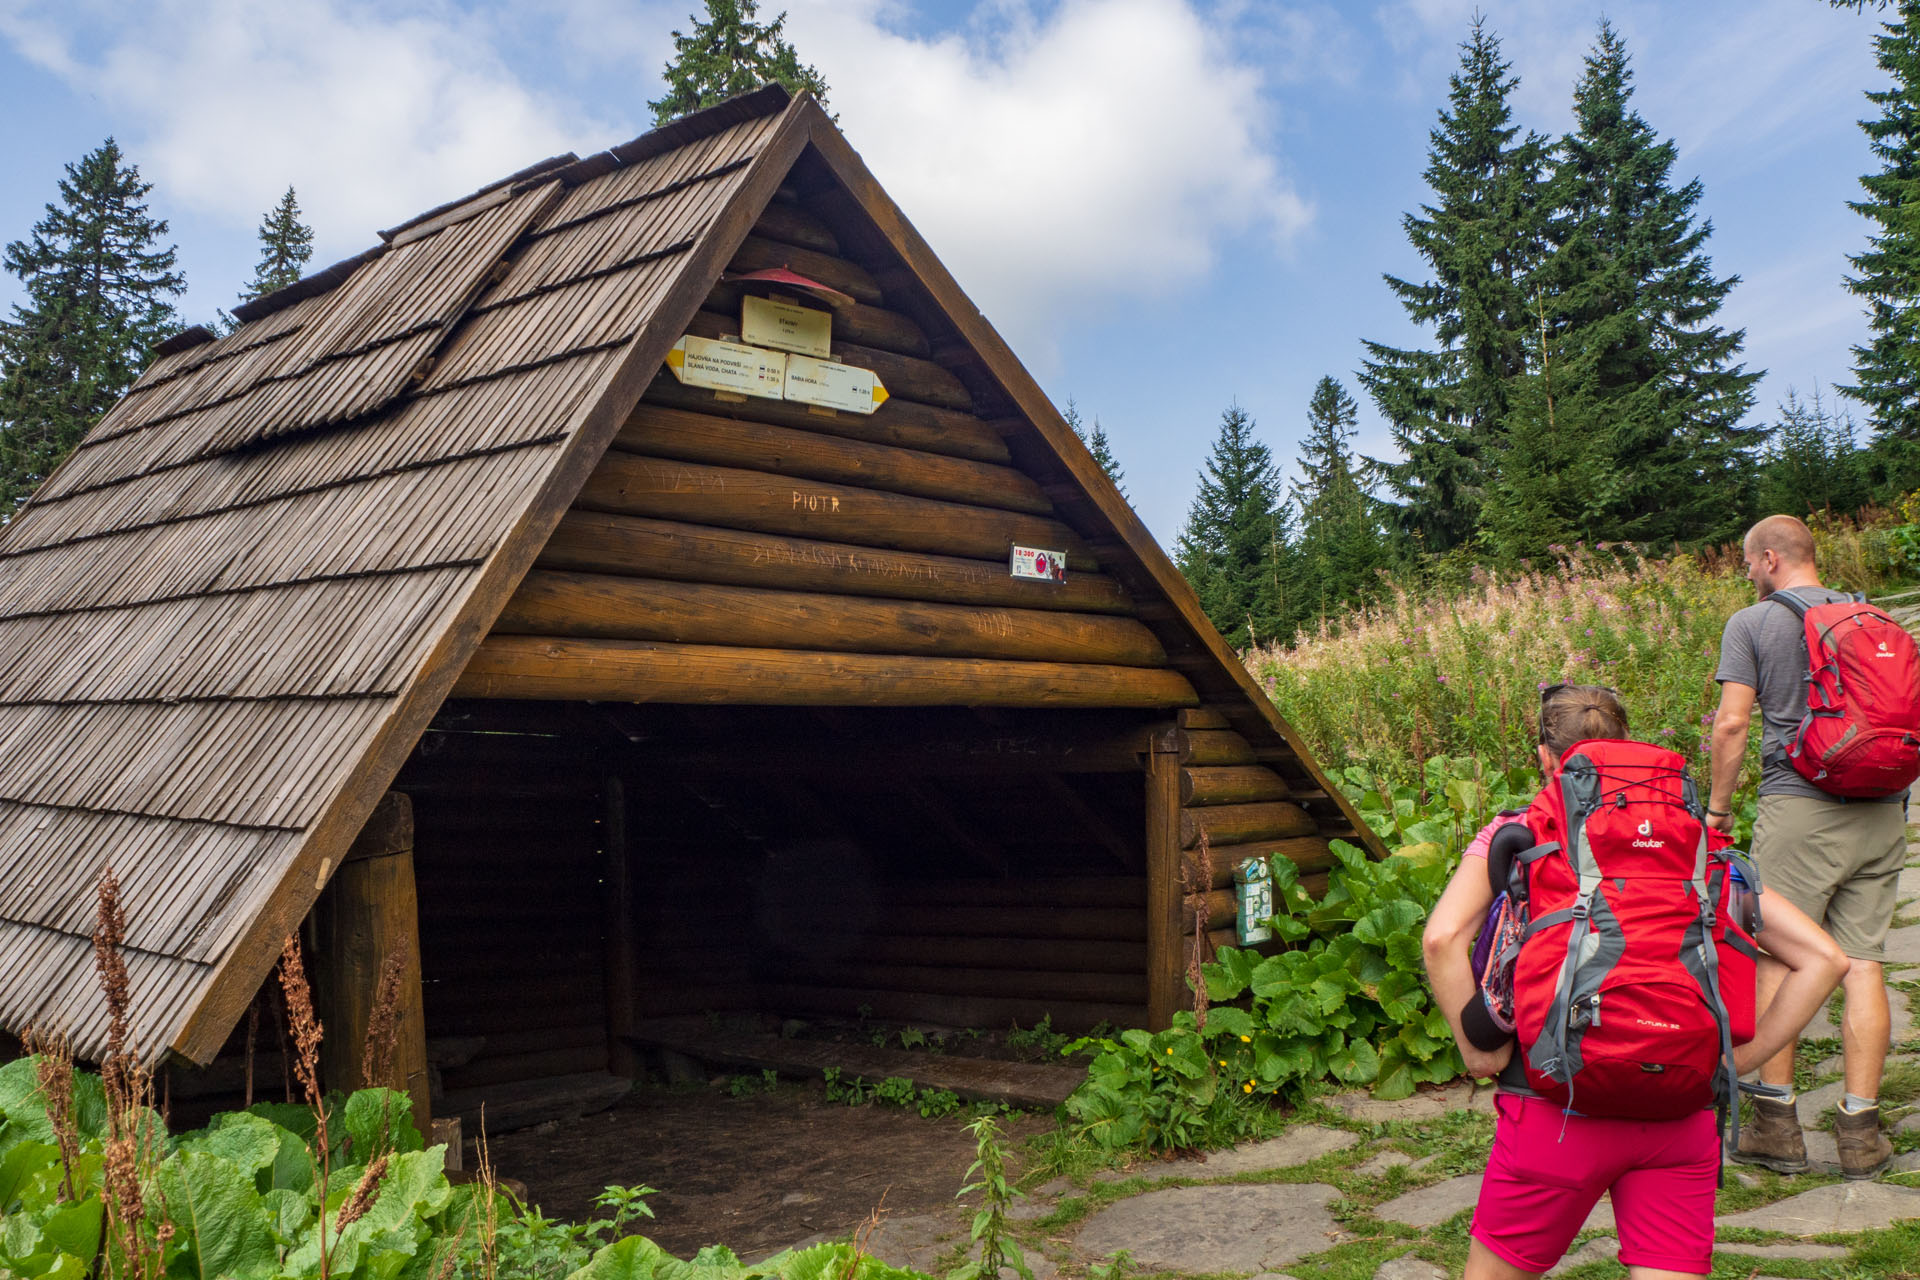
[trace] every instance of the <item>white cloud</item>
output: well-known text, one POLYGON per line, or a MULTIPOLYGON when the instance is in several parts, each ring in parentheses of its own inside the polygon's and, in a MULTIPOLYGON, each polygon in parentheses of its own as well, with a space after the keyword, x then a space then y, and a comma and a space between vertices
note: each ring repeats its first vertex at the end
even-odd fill
POLYGON ((242 0, 93 0, 89 3, 0 0, 0 31, 27 57, 134 124, 119 132, 147 177, 164 185, 170 204, 248 228, 291 182, 326 254, 352 252, 370 242, 373 232, 532 161, 577 145, 606 145, 613 131, 580 109, 533 90, 502 62, 483 21, 430 2, 376 8, 334 0, 281 4, 242 0))
POLYGON ((877 0, 789 0, 789 27, 798 49, 826 76, 842 126, 876 175, 981 307, 998 318, 1016 348, 1051 357, 1051 326, 1071 313, 1118 299, 1154 297, 1194 284, 1214 268, 1223 239, 1258 232, 1270 250, 1284 247, 1312 217, 1311 207, 1288 183, 1270 147, 1262 77, 1238 58, 1224 35, 1182 0, 1068 0, 1044 14, 1017 0, 1002 2, 968 34, 921 40, 891 29, 889 9, 877 0))

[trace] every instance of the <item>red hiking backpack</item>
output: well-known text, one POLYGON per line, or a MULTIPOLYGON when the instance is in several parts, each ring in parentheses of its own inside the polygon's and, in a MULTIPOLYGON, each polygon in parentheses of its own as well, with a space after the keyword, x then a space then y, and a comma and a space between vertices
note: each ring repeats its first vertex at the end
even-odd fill
POLYGON ((1513 1020, 1528 1087, 1571 1111, 1594 1116, 1651 1119, 1677 1118, 1738 1095, 1732 1047, 1751 1038, 1754 1024, 1757 911, 1750 927, 1733 918, 1735 863, 1757 895, 1758 875, 1730 850, 1712 850, 1701 801, 1679 754, 1647 743, 1591 739, 1571 746, 1524 816, 1536 845, 1514 859, 1508 898, 1524 921, 1513 970, 1513 1020))
POLYGON ((1854 594, 1839 602, 1811 605, 1784 589, 1767 597, 1788 607, 1802 621, 1808 662, 1807 713, 1787 745, 1789 759, 1795 769, 1816 786, 1832 795, 1854 798, 1884 797, 1907 789, 1920 775, 1920 652, 1908 632, 1883 611, 1854 594))

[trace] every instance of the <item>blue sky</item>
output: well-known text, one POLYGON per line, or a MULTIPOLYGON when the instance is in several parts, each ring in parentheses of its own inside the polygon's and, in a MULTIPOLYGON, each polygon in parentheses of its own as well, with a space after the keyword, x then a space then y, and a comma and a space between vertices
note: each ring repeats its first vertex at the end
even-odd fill
MULTIPOLYGON (((789 31, 803 56, 823 70, 848 137, 1049 392, 1107 426, 1141 516, 1170 545, 1223 409, 1237 399, 1289 467, 1313 383, 1337 375, 1362 402, 1362 449, 1386 450, 1385 430, 1353 379, 1363 340, 1419 342, 1379 277, 1421 273, 1399 223, 1424 197, 1424 149, 1475 0, 1268 4, 1254 0, 789 0, 789 31)), ((11 126, 0 140, 0 239, 23 236, 53 193, 60 168, 112 133, 154 183, 153 209, 170 220, 190 286, 185 315, 205 319, 250 275, 258 217, 291 182, 317 230, 317 266, 371 245, 375 231, 549 153, 597 149, 644 131, 673 29, 697 0, 528 0, 499 4, 428 0, 0 0, 0 109, 11 126)), ((1623 32, 1634 60, 1640 113, 1680 147, 1675 179, 1702 178, 1716 271, 1741 276, 1722 317, 1747 331, 1748 366, 1768 369, 1754 417, 1768 421, 1785 390, 1843 381, 1865 323, 1839 282, 1867 224, 1845 207, 1870 161, 1858 123, 1874 85, 1873 16, 1832 11, 1824 0, 1477 1, 1523 81, 1515 102, 1522 121, 1549 133, 1568 127, 1570 90, 1603 13, 1623 32)))

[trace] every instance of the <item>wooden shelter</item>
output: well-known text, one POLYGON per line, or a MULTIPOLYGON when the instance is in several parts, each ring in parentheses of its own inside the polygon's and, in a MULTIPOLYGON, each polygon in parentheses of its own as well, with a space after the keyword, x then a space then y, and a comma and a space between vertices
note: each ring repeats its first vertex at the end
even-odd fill
POLYGON ((205 1064, 233 1033, 289 934, 306 920, 335 984, 329 1008, 352 1025, 358 981, 400 937, 418 948, 413 1033, 468 1046, 444 1059, 448 1095, 624 1065, 639 1020, 700 1009, 854 1014, 961 1024, 1164 1022, 1182 996, 1181 851, 1211 839, 1215 925, 1231 922, 1231 864, 1275 852, 1320 873, 1330 840, 1365 830, 1202 614, 1191 591, 1068 427, 813 101, 769 87, 588 158, 556 157, 386 231, 371 251, 239 308, 231 335, 181 334, 0 535, 0 1025, 62 1025, 87 1056, 105 1041, 88 942, 97 876, 110 865, 124 884, 138 1044, 205 1064), (876 375, 890 397, 868 414, 685 385, 665 362, 679 339, 738 335, 748 294, 830 313, 832 360, 876 375), (1064 581, 1015 578, 1007 567, 1016 544, 1065 552, 1064 581))

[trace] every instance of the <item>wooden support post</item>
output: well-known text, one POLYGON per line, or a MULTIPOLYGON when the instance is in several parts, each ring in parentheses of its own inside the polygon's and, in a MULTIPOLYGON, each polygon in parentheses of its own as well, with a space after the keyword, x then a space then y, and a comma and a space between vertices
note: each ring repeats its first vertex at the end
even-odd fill
POLYGON ((1157 742, 1146 763, 1147 968, 1148 1025, 1153 1031, 1166 1028, 1181 1002, 1183 973, 1180 864, 1183 854, 1180 825, 1180 757, 1157 742))
POLYGON ((633 918, 632 885, 627 836, 627 805, 621 778, 608 777, 604 788, 603 843, 604 848, 605 978, 609 1069, 615 1074, 636 1078, 640 1073, 640 1057, 629 1038, 634 1029, 635 1017, 637 939, 633 918))
POLYGON ((322 1075, 328 1088, 347 1091, 382 1084, 411 1095, 414 1124, 424 1139, 429 1135, 431 1118, 425 1036, 417 891, 413 861, 414 829, 411 802, 405 794, 390 792, 382 799, 344 859, 315 912, 321 956, 320 1012, 325 1031, 322 1047, 322 1075), (374 1014, 383 966, 397 948, 404 957, 396 1012, 397 1032, 390 1072, 384 1080, 366 1081, 362 1071, 368 1028, 374 1014))

